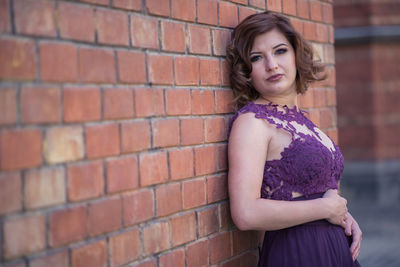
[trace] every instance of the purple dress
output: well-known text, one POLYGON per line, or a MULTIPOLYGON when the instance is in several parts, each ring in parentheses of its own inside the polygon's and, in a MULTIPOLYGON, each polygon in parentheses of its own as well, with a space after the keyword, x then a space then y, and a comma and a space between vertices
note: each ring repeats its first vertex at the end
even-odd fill
MULTIPOLYGON (((255 104, 251 102, 236 112, 232 120, 231 125, 241 113, 254 113, 256 118, 265 120, 270 124, 287 132, 291 137, 291 142, 281 153, 280 159, 266 161, 265 165, 261 190, 261 197, 268 199, 293 201, 313 199, 322 197, 325 191, 338 188, 338 182, 343 170, 343 157, 339 148, 304 115, 304 111, 298 110, 297 107, 290 108, 286 106, 281 108, 273 104, 255 104), (292 192, 301 193, 301 197, 292 198, 292 192), (330 146, 326 146, 326 140, 329 140, 330 146)), ((346 236, 342 227, 330 223, 326 220, 319 220, 283 229, 266 232, 260 256, 259 267, 349 267, 360 266, 357 261, 353 262, 349 246, 351 240, 346 236)))

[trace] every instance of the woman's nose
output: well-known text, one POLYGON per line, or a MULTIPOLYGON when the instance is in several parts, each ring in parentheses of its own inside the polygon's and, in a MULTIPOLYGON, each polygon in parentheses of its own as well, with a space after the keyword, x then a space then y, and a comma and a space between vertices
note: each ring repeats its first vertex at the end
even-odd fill
POLYGON ((277 69, 277 63, 273 57, 268 57, 266 61, 265 66, 267 71, 271 71, 277 69))

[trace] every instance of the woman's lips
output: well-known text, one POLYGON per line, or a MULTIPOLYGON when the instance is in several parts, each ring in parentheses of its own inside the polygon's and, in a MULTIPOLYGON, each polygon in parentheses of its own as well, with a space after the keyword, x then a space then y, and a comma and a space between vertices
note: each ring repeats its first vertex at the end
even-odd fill
POLYGON ((281 74, 278 74, 274 75, 268 78, 267 81, 272 82, 278 81, 284 76, 281 74))

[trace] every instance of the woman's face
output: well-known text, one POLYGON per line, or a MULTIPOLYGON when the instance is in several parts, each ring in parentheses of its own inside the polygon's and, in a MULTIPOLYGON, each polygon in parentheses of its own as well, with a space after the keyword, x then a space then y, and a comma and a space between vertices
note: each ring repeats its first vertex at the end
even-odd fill
POLYGON ((254 41, 250 54, 250 59, 252 66, 252 71, 250 75, 252 84, 257 91, 264 97, 291 94, 296 92, 296 84, 295 80, 296 76, 296 70, 295 53, 293 47, 283 34, 278 29, 273 29, 273 30, 257 36, 254 41))

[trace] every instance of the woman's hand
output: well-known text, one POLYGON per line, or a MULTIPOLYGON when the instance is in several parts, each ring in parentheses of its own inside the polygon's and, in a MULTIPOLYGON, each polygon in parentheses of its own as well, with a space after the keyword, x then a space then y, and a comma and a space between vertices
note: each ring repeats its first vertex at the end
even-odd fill
POLYGON ((329 214, 326 219, 331 223, 334 224, 342 226, 344 229, 346 226, 346 221, 348 212, 347 207, 347 200, 342 197, 338 194, 337 190, 330 189, 323 194, 323 199, 325 200, 328 205, 328 214, 329 214))
POLYGON ((351 215, 350 213, 347 213, 347 216, 345 230, 345 234, 348 236, 352 236, 352 243, 350 247, 350 250, 354 261, 356 260, 360 252, 360 248, 362 237, 362 232, 358 224, 355 220, 351 215))

